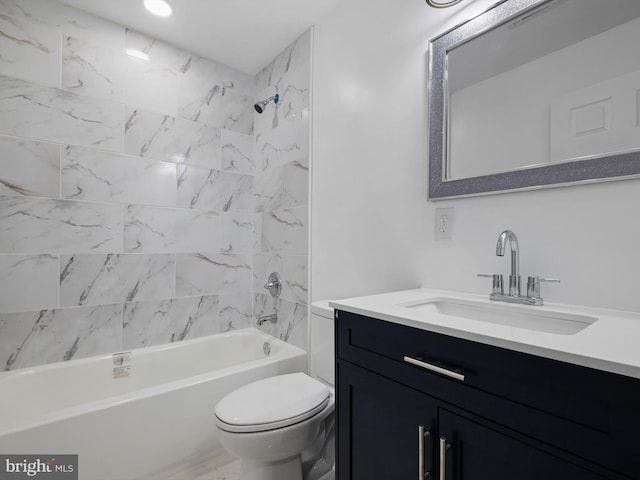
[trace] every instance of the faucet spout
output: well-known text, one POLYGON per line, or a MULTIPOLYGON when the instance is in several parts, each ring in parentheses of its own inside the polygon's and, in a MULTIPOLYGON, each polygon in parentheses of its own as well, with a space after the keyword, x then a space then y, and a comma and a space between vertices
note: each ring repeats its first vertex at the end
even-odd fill
POLYGON ((509 285, 509 296, 519 296, 520 294, 519 254, 519 244, 516 234, 510 230, 505 230, 499 235, 496 247, 496 256, 504 256, 507 243, 510 247, 511 251, 511 271, 509 285))

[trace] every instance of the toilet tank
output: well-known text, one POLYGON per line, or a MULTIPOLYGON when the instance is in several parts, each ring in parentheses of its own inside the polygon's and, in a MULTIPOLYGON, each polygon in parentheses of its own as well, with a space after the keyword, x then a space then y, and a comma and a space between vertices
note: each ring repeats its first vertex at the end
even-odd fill
POLYGON ((329 307, 329 299, 312 303, 311 308, 310 331, 310 375, 315 378, 329 385, 333 386, 335 382, 334 353, 334 310, 329 307))

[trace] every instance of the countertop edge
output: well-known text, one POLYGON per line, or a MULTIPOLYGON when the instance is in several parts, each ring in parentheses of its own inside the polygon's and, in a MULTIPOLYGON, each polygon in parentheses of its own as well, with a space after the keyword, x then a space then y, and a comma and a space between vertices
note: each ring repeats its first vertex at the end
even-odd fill
MULTIPOLYGON (((413 319, 404 317, 365 305, 369 303, 374 303, 386 297, 414 294, 438 296, 444 294, 455 295, 461 292, 450 292, 422 289, 404 291, 340 300, 329 301, 329 306, 336 309, 410 327, 506 349, 594 369, 638 379, 640 379, 640 348, 638 355, 638 361, 633 364, 613 360, 602 355, 593 354, 583 347, 582 351, 568 351, 539 344, 505 338, 477 332, 448 327, 425 321, 418 322, 413 319)), ((606 310, 584 309, 587 313, 598 312, 611 312, 606 310)), ((640 336, 640 322, 638 322, 638 333, 640 336)))

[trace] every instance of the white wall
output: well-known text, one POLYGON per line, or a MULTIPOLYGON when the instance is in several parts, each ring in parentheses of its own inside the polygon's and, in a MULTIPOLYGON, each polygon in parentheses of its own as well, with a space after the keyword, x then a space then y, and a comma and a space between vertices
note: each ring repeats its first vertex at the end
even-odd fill
POLYGON ((500 232, 507 227, 519 234, 521 249, 521 270, 524 275, 533 274, 562 278, 562 284, 542 286, 547 301, 640 311, 640 296, 635 293, 640 284, 636 271, 640 263, 640 223, 635 206, 640 200, 639 180, 634 180, 435 202, 426 202, 427 124, 427 40, 488 7, 494 2, 479 0, 449 9, 434 10, 420 0, 348 0, 339 8, 315 27, 313 91, 312 242, 312 299, 349 297, 422 286, 483 293, 490 291, 485 279, 476 279, 476 273, 508 272, 509 259, 495 256, 495 242, 500 232), (434 208, 455 207, 454 240, 447 242, 433 240, 434 208))

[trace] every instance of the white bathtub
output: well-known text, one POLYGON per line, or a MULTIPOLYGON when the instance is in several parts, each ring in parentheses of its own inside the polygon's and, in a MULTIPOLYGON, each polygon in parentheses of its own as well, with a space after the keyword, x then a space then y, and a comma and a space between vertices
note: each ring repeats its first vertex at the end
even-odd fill
POLYGON ((160 346, 131 351, 129 377, 114 379, 114 356, 107 355, 0 373, 0 454, 79 454, 79 480, 130 480, 142 478, 186 459, 210 454, 221 447, 216 437, 214 407, 218 400, 234 389, 258 379, 280 374, 306 370, 306 352, 252 328, 160 346), (267 356, 263 351, 264 342, 270 343, 270 352, 267 356))

